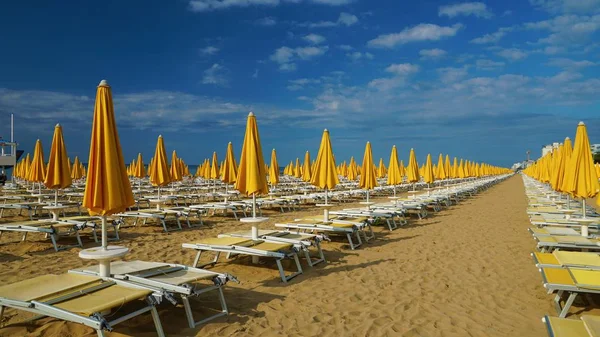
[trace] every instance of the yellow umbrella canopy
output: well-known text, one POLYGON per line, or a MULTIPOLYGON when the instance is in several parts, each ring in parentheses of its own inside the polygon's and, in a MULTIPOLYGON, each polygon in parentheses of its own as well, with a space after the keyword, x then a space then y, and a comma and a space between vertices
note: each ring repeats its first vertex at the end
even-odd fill
POLYGON ((409 161, 407 169, 407 181, 413 183, 418 182, 420 179, 419 169, 415 154, 414 149, 411 148, 409 157, 409 161))
POLYGON ((77 180, 82 178, 83 176, 83 174, 80 168, 81 163, 80 162, 78 156, 76 156, 72 166, 71 177, 72 179, 77 180))
POLYGON ((372 155, 371 143, 367 141, 363 158, 362 168, 362 172, 360 176, 359 185, 360 188, 368 190, 372 189, 378 185, 377 180, 377 176, 375 166, 373 162, 372 155))
POLYGON ((28 180, 29 173, 31 165, 31 158, 29 153, 28 153, 25 158, 23 165, 21 176, 22 179, 28 180))
POLYGON ((257 124, 255 115, 251 111, 248 116, 247 123, 238 172, 235 185, 237 190, 246 195, 252 195, 254 196, 268 193, 268 189, 266 177, 266 173, 264 170, 264 162, 257 124))
POLYGON ((169 170, 172 182, 181 181, 182 179, 181 173, 179 169, 179 163, 177 155, 176 150, 173 150, 172 154, 170 170, 169 170))
POLYGON ((269 170, 269 181, 272 186, 277 185, 279 182, 279 166, 277 160, 276 150, 274 149, 273 148, 271 155, 271 162, 269 170))
POLYGON ((134 174, 135 177, 140 178, 144 178, 146 175, 146 171, 145 166, 143 161, 143 157, 141 153, 138 153, 137 162, 134 174))
POLYGON ((431 158, 431 154, 428 154, 427 157, 426 162, 424 166, 423 172, 423 176, 424 182, 428 184, 432 184, 435 180, 432 162, 431 158))
MULTIPOLYGON (((440 180, 443 180, 447 178, 447 175, 444 162, 443 160, 443 156, 440 152, 438 159, 437 170, 436 174, 436 178, 440 180)), ((449 165, 449 161, 448 159, 448 163, 449 165)))
POLYGON ((565 178, 567 188, 565 192, 569 193, 574 197, 583 198, 584 210, 583 216, 585 217, 585 199, 595 197, 600 191, 600 187, 595 170, 585 123, 579 122, 577 129, 574 146, 567 170, 567 174, 565 178))
POLYGON ((232 143, 229 141, 227 148, 226 156, 224 164, 223 173, 221 178, 223 182, 227 184, 231 184, 235 183, 237 174, 237 166, 234 155, 232 143))
MULTIPOLYGON (((83 200, 83 206, 88 208, 90 215, 108 215, 124 211, 134 204, 134 200, 129 180, 127 176, 114 114, 113 102, 110 88, 104 79, 98 87, 97 91, 91 137, 86 184, 83 200)), ((103 216, 103 225, 102 246, 106 248, 107 242, 105 219, 103 216)))
POLYGON ((294 171, 294 176, 297 178, 301 178, 302 176, 302 166, 301 166, 299 158, 297 158, 296 161, 296 163, 294 171))
MULTIPOLYGON (((326 128, 323 133, 321 142, 315 164, 315 168, 310 181, 311 184, 322 189, 329 190, 333 189, 339 182, 336 166, 328 130, 326 128)), ((326 193, 326 205, 327 203, 327 191, 326 193)))
POLYGON ((387 174, 383 159, 384 158, 380 158, 379 165, 377 168, 377 174, 378 178, 384 178, 386 175, 387 174))
POLYGON ((401 161, 400 159, 399 168, 399 169, 401 177, 405 177, 406 175, 406 170, 405 166, 402 159, 401 161))
POLYGON ((48 168, 44 182, 45 186, 50 189, 62 189, 71 185, 72 181, 71 176, 71 172, 69 171, 67 153, 62 132, 62 127, 58 124, 57 124, 54 131, 53 139, 48 164, 48 168))
POLYGON ((306 182, 310 182, 311 180, 311 171, 310 156, 309 151, 306 151, 304 161, 302 168, 302 180, 306 182))
POLYGON ((164 142, 162 135, 159 135, 156 147, 154 156, 152 162, 152 167, 150 177, 150 181, 152 185, 157 186, 165 186, 169 184, 172 180, 169 170, 164 142))
POLYGON ((562 146, 560 167, 558 168, 559 172, 557 172, 558 176, 558 180, 555 185, 557 186, 556 190, 560 192, 567 192, 566 188, 568 187, 565 179, 567 172, 568 167, 573 150, 573 146, 569 137, 566 137, 564 142, 562 146))
POLYGON ((44 182, 46 173, 46 167, 44 161, 44 156, 42 144, 40 140, 38 139, 35 146, 33 160, 30 167, 29 172, 28 180, 32 182, 37 182, 39 183, 44 182))
MULTIPOLYGON (((397 149, 395 145, 394 145, 391 152, 390 157, 387 175, 387 185, 397 185, 402 183, 402 177, 399 166, 398 159, 397 149)), ((395 188, 394 191, 395 193, 395 188)))
POLYGON ((217 155, 216 151, 214 152, 213 152, 211 169, 210 172, 210 178, 213 179, 218 179, 219 177, 219 171, 217 155))
POLYGON ((445 158, 444 169, 446 176, 446 178, 452 178, 452 167, 450 161, 449 155, 447 154, 445 158))

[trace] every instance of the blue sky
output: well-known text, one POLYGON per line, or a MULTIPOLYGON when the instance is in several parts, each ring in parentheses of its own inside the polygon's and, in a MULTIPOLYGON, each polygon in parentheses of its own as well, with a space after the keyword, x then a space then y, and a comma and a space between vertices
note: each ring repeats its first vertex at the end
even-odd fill
POLYGON ((574 136, 578 120, 585 120, 592 143, 600 143, 600 0, 519 0, 476 2, 434 1, 314 0, 152 0, 140 1, 68 2, 20 1, 4 3, 0 12, 0 135, 8 136, 9 113, 15 113, 20 148, 32 153, 35 139, 40 137, 48 154, 54 124, 63 124, 69 155, 87 158, 96 86, 102 78, 111 84, 125 161, 129 161, 141 150, 147 161, 153 153, 157 135, 163 134, 168 151, 175 149, 188 164, 197 164, 217 150, 222 160, 228 142, 232 141, 239 156, 248 111, 255 111, 267 161, 271 148, 277 148, 280 165, 302 156, 307 149, 316 156, 323 128, 329 128, 337 161, 361 156, 367 139, 372 142, 374 158, 388 160, 392 145, 396 145, 403 160, 413 146, 421 162, 430 151, 505 166, 524 158, 527 148, 537 155, 542 145, 574 136))

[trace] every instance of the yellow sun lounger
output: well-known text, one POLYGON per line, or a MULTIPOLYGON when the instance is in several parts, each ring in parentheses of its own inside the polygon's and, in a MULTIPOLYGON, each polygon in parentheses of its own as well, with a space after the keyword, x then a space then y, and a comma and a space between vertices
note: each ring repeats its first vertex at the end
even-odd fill
POLYGON ((94 276, 71 274, 49 274, 0 287, 0 321, 5 307, 26 311, 39 315, 82 324, 95 329, 99 337, 104 336, 104 331, 112 331, 113 326, 124 321, 150 311, 152 315, 157 332, 160 337, 164 337, 161 323, 155 305, 157 301, 152 295, 153 291, 134 286, 124 286, 115 281, 107 281, 94 276), (106 313, 114 309, 121 309, 122 305, 139 300, 145 300, 144 307, 120 317, 108 321, 106 313))
POLYGON ((553 268, 569 267, 591 269, 595 269, 600 270, 600 254, 589 252, 582 252, 560 251, 556 250, 551 253, 547 253, 535 252, 531 254, 537 268, 553 268))
MULTIPOLYGON (((111 278, 139 286, 160 294, 173 304, 177 304, 177 300, 171 295, 176 294, 182 300, 190 329, 215 318, 227 315, 228 311, 222 287, 230 280, 237 282, 236 278, 231 275, 175 264, 141 261, 117 261, 111 263, 111 278), (221 308, 214 314, 199 321, 194 320, 189 298, 212 291, 218 291, 221 308)), ((99 276, 98 265, 86 268, 69 271, 70 273, 99 276)))
POLYGON ((547 227, 539 228, 535 227, 531 227, 527 229, 534 237, 541 236, 550 236, 554 235, 569 236, 581 236, 580 232, 572 228, 560 227, 547 227))
POLYGON ((59 246, 57 242, 60 236, 64 236, 75 235, 79 247, 83 246, 79 233, 79 228, 75 225, 71 223, 66 223, 50 220, 34 220, 30 221, 12 222, 4 223, 0 223, 0 239, 3 232, 16 232, 23 233, 21 241, 25 241, 28 233, 41 233, 50 238, 55 251, 75 247, 74 245, 68 246, 59 246))
MULTIPOLYGON (((325 235, 319 234, 297 233, 293 233, 288 231, 270 230, 258 230, 258 237, 263 240, 274 242, 293 244, 295 248, 304 252, 305 258, 309 266, 311 267, 319 263, 326 261, 320 243, 323 240, 329 240, 325 235), (318 257, 316 258, 311 257, 309 249, 312 246, 316 247, 318 257)), ((238 232, 227 233, 218 235, 219 238, 226 237, 233 237, 251 239, 252 235, 251 231, 236 231, 238 232)))
POLYGON ((600 316, 583 315, 580 319, 570 319, 546 316, 542 319, 545 324, 550 337, 600 337, 600 316))
POLYGON ((298 234, 300 231, 309 232, 313 232, 333 234, 341 234, 345 235, 352 250, 362 245, 362 240, 360 234, 362 231, 366 242, 375 236, 370 225, 368 225, 369 235, 365 232, 366 223, 363 223, 352 221, 332 219, 330 222, 324 222, 322 217, 310 217, 303 219, 296 219, 293 223, 275 224, 276 227, 284 228, 287 230, 295 230, 298 234), (358 243, 354 243, 352 239, 352 235, 355 235, 358 243))
POLYGON ((543 279, 543 284, 549 293, 557 292, 554 301, 555 307, 561 318, 565 317, 574 301, 579 294, 600 294, 600 270, 577 269, 577 268, 566 267, 564 268, 539 268, 543 279), (561 302, 565 294, 569 295, 561 307, 561 302))
POLYGON ((220 238, 209 238, 200 240, 195 243, 186 243, 182 244, 182 248, 189 248, 198 250, 192 266, 202 268, 209 265, 214 265, 217 263, 221 253, 227 253, 227 258, 237 255, 247 255, 261 257, 269 257, 275 259, 282 281, 285 283, 294 277, 302 274, 302 270, 296 249, 292 243, 272 242, 261 240, 253 240, 245 238, 233 237, 224 237, 220 238), (293 259, 298 270, 289 275, 285 274, 281 261, 286 258, 293 259), (216 253, 214 259, 210 262, 198 265, 203 251, 211 251, 216 253))
POLYGON ((537 245, 538 249, 542 252, 550 252, 556 249, 562 249, 564 248, 582 250, 586 249, 589 250, 600 250, 600 240, 595 238, 590 238, 579 236, 557 235, 550 236, 534 236, 537 241, 537 245))

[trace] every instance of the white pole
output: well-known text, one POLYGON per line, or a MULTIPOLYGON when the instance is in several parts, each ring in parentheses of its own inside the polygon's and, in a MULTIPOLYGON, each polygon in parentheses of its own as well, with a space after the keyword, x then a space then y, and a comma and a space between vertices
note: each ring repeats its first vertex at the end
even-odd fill
POLYGON ((102 218, 102 234, 101 232, 102 238, 102 246, 103 250, 107 250, 107 219, 105 215, 103 215, 102 218))
POLYGON ((327 206, 328 202, 328 189, 326 186, 325 191, 325 203, 327 206))
POLYGON ((253 218, 256 218, 256 194, 254 193, 252 194, 253 198, 253 205, 252 210, 253 218))
MULTIPOLYGON (((109 277, 110 275, 110 260, 108 259, 101 259, 103 260, 99 260, 99 273, 100 277, 109 277)), ((107 250, 107 228, 106 224, 107 220, 105 215, 103 215, 102 218, 102 250, 105 251, 107 250)))
POLYGON ((58 189, 55 189, 55 206, 58 206, 58 189))

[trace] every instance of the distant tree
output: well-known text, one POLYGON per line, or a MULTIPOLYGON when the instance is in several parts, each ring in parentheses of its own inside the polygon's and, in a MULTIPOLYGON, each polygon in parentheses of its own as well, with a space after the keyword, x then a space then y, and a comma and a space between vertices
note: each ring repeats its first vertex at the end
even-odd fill
POLYGON ((596 153, 594 153, 593 156, 594 163, 600 163, 600 152, 596 153))

